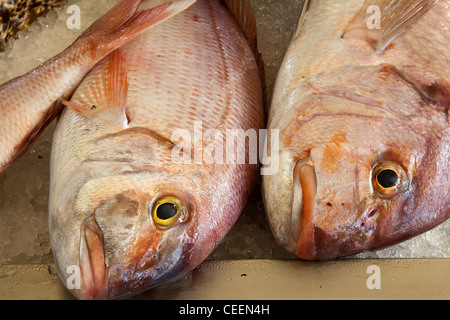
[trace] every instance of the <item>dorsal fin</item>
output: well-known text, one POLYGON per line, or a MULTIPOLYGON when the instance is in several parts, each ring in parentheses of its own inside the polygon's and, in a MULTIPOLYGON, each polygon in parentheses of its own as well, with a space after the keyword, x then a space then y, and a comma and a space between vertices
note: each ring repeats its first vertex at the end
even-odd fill
POLYGON ((249 0, 225 0, 224 2, 237 21, 241 27, 248 41, 250 46, 255 53, 259 52, 258 51, 257 44, 257 35, 256 20, 251 4, 249 0))
POLYGON ((298 34, 301 27, 304 23, 306 19, 307 13, 309 11, 310 7, 311 0, 305 0, 303 4, 302 10, 300 14, 299 21, 297 25, 296 30, 293 35, 293 38, 297 37, 298 34))
POLYGON ((421 20, 424 16, 439 0, 365 0, 363 5, 346 27, 342 36, 344 38, 347 33, 356 30, 365 30, 370 31, 371 35, 367 40, 378 54, 383 53, 387 46, 403 33, 416 23, 421 20))
POLYGON ((235 18, 239 25, 240 25, 255 56, 263 86, 264 96, 264 102, 267 107, 267 101, 265 78, 265 73, 264 62, 258 48, 257 33, 256 19, 254 13, 250 0, 222 0, 235 18))

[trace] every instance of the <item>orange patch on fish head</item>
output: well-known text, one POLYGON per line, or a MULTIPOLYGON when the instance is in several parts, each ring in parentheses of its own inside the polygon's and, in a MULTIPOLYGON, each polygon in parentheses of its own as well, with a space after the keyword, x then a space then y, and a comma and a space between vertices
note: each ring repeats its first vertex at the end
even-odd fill
POLYGON ((336 173, 337 169, 336 163, 343 157, 345 150, 345 144, 347 141, 346 137, 346 133, 340 131, 335 134, 325 146, 322 159, 322 166, 326 169, 331 173, 336 173))
POLYGON ((448 198, 442 194, 449 188, 441 182, 442 187, 436 190, 437 181, 448 179, 448 157, 442 156, 445 152, 439 149, 448 148, 442 139, 445 135, 424 134, 425 129, 419 133, 417 127, 412 128, 410 123, 388 118, 339 114, 313 116, 307 121, 296 120, 290 131, 282 133, 282 143, 279 172, 272 177, 265 177, 265 185, 274 188, 270 194, 266 192, 265 199, 272 221, 272 225, 278 242, 296 254, 299 258, 309 260, 327 259, 354 254, 395 244, 432 227, 446 219, 450 215, 448 198), (275 194, 283 195, 274 202, 268 196, 275 194), (290 141, 289 147, 283 144, 290 141))
POLYGON ((98 208, 95 215, 99 225, 103 229, 105 249, 105 263, 108 267, 108 283, 107 298, 118 298, 141 292, 149 289, 178 276, 190 263, 189 245, 185 238, 193 237, 196 222, 191 220, 192 211, 194 208, 189 199, 182 194, 171 191, 163 187, 155 187, 149 192, 132 190, 106 200, 103 205, 98 208))

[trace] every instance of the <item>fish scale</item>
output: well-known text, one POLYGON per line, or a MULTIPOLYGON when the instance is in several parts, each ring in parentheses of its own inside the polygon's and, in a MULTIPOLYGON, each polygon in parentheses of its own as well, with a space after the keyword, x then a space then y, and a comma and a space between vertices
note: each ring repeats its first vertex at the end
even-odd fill
POLYGON ((303 25, 301 34, 295 33, 292 45, 297 46, 291 49, 291 55, 295 52, 295 56, 302 56, 301 60, 288 56, 289 62, 289 69, 284 70, 277 80, 276 90, 280 91, 277 95, 284 98, 295 90, 301 82, 324 71, 343 65, 376 65, 384 63, 394 65, 400 69, 420 69, 424 75, 430 76, 432 72, 436 78, 441 78, 450 84, 450 78, 448 71, 447 55, 450 38, 448 31, 448 14, 450 5, 448 1, 440 1, 419 21, 408 31, 395 41, 394 50, 387 50, 381 55, 377 55, 362 42, 355 40, 355 45, 349 45, 348 41, 337 36, 342 34, 351 17, 353 17, 361 6, 363 2, 359 1, 332 2, 328 1, 311 1, 310 10, 306 15, 308 23, 303 25), (430 30, 433 30, 433 36, 430 38, 430 30))
MULTIPOLYGON (((202 5, 195 8, 198 12, 207 11, 207 16, 203 14, 202 19, 213 22, 196 21, 195 16, 200 15, 194 10, 184 12, 174 18, 168 31, 164 25, 149 32, 145 36, 123 50, 129 61, 129 75, 130 87, 136 88, 129 94, 127 110, 132 119, 130 126, 149 125, 163 136, 169 137, 174 129, 193 129, 195 121, 202 121, 204 130, 217 127, 228 120, 227 113, 236 101, 245 100, 239 91, 234 88, 228 75, 229 70, 241 70, 240 63, 224 56, 224 51, 232 55, 241 56, 243 60, 252 61, 253 57, 249 51, 233 52, 239 50, 242 43, 226 40, 231 38, 239 30, 237 25, 233 26, 227 26, 223 18, 230 14, 221 8, 219 4, 206 2, 202 5), (160 37, 159 34, 169 34, 177 29, 178 37, 160 37), (139 59, 141 55, 151 57, 142 65, 139 59), (205 51, 191 50, 196 46, 204 47, 205 51), (158 47, 148 46, 148 43, 158 43, 158 47), (219 82, 212 87, 210 79, 219 82), (150 100, 152 112, 148 112, 148 104, 150 100), (218 29, 223 34, 218 34, 218 29)), ((253 109, 249 103, 243 113, 246 114, 253 109)))
POLYGON ((100 20, 89 28, 71 45, 62 52, 25 74, 10 80, 0 86, 0 172, 2 172, 27 151, 30 146, 46 126, 61 110, 61 99, 66 99, 71 96, 77 86, 90 70, 101 60, 111 52, 140 35, 148 28, 175 14, 188 5, 190 1, 176 1, 137 13, 135 13, 141 1, 129 1, 120 2, 100 20))

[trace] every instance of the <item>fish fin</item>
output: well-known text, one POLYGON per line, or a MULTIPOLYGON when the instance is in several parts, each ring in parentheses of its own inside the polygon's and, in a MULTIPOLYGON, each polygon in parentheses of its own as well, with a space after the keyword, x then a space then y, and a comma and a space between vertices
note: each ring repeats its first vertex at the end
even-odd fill
POLYGON ((364 30, 368 31, 366 40, 370 43, 372 47, 378 54, 382 54, 390 44, 398 37, 423 18, 424 16, 439 0, 365 0, 364 4, 345 28, 342 38, 354 30, 364 30))
POLYGON ((256 20, 251 4, 250 0, 225 0, 224 2, 238 23, 241 27, 246 37, 253 52, 258 53, 257 40, 257 35, 256 20))
POLYGON ((92 36, 97 34, 108 33, 117 29, 133 17, 136 13, 138 9, 141 2, 140 0, 122 0, 115 6, 109 11, 99 19, 92 24, 88 29, 86 29, 80 37, 85 37, 92 36))
POLYGON ((224 0, 225 5, 226 5, 242 29, 244 34, 246 37, 250 47, 252 50, 255 56, 263 86, 264 97, 265 105, 267 105, 267 93, 265 81, 265 69, 264 62, 258 48, 257 33, 256 19, 254 13, 250 0, 224 0))
MULTIPOLYGON (((108 80, 105 87, 109 90, 107 94, 108 99, 107 104, 111 107, 125 108, 128 92, 127 65, 126 60, 121 49, 119 48, 109 55, 109 59, 108 76, 108 80)), ((106 76, 104 73, 103 77, 106 82, 106 76)))
POLYGON ((143 11, 136 12, 141 2, 140 0, 123 0, 102 17, 91 25, 80 37, 80 41, 90 41, 95 43, 93 50, 94 55, 104 56, 105 51, 110 52, 115 49, 136 38, 153 26, 166 20, 183 11, 196 2, 196 0, 174 0, 143 11))
POLYGON ((303 5, 299 20, 296 31, 295 32, 293 35, 294 39, 297 36, 299 31, 304 23, 306 19, 307 13, 309 10, 311 1, 309 0, 305 0, 304 4, 303 5))
POLYGON ((66 99, 61 99, 62 104, 67 107, 71 109, 77 113, 82 113, 85 107, 84 108, 83 104, 78 104, 77 102, 65 100, 66 99))
POLYGON ((107 109, 118 109, 125 114, 125 110, 128 92, 127 69, 127 62, 120 48, 111 53, 102 63, 107 63, 108 67, 103 67, 101 72, 88 82, 89 84, 80 89, 81 92, 71 101, 62 100, 63 104, 84 117, 91 117, 107 109))
POLYGON ((95 22, 81 35, 77 41, 89 41, 93 42, 92 48, 94 56, 99 57, 103 57, 109 53, 109 66, 106 70, 109 74, 102 74, 101 84, 97 78, 90 86, 90 94, 86 88, 85 93, 86 100, 82 99, 78 101, 71 102, 63 100, 63 104, 79 113, 85 112, 88 102, 93 102, 94 110, 99 106, 107 107, 120 106, 124 104, 120 99, 126 99, 127 86, 126 75, 126 64, 123 58, 122 51, 117 49, 126 43, 140 35, 151 27, 171 17, 184 10, 197 1, 195 0, 172 0, 139 12, 137 11, 141 3, 141 0, 122 0, 108 12, 95 22), (105 90, 108 90, 104 96, 102 93, 102 85, 105 90), (109 101, 98 100, 106 97, 109 101))

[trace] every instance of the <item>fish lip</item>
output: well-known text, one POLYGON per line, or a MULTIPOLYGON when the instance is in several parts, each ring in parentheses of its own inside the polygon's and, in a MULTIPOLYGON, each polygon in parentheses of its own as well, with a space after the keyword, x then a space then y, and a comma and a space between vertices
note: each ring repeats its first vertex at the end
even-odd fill
POLYGON ((104 239, 102 230, 100 228, 95 218, 94 214, 85 219, 81 226, 81 233, 79 253, 79 264, 81 275, 81 288, 73 292, 76 297, 82 300, 95 300, 106 299, 108 291, 108 282, 107 277, 108 273, 105 261, 104 239))
POLYGON ((316 255, 315 241, 314 232, 315 228, 313 219, 314 217, 314 206, 317 189, 317 182, 314 164, 310 156, 297 161, 293 171, 294 179, 294 190, 291 216, 292 222, 292 239, 295 244, 295 255, 299 258, 307 260, 313 260, 316 255))
POLYGON ((186 268, 187 263, 180 255, 169 268, 164 268, 163 271, 153 277, 145 278, 145 270, 140 272, 136 272, 136 269, 132 270, 130 277, 120 277, 120 281, 111 281, 107 296, 107 299, 122 300, 141 294, 160 286, 167 285, 180 279, 185 276, 188 271, 186 268), (143 285, 135 286, 136 282, 142 283, 142 279, 146 279, 143 285))

